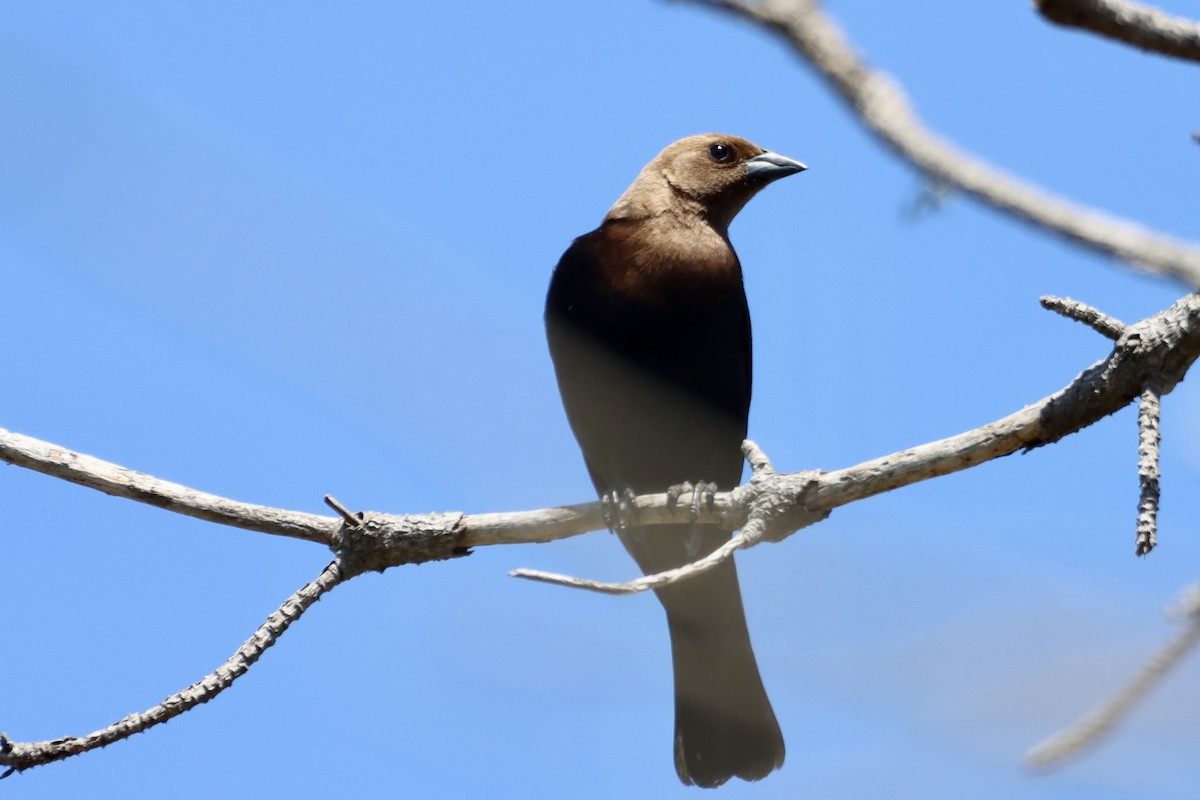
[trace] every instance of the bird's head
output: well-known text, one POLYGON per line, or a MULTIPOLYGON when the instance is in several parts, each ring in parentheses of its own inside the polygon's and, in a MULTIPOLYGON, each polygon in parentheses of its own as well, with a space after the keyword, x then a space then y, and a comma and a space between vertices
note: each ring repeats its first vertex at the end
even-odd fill
POLYGON ((610 212, 610 216, 627 217, 658 214, 675 209, 700 214, 715 228, 724 233, 735 216, 755 194, 771 181, 806 170, 804 164, 764 149, 740 137, 711 133, 687 137, 668 146, 651 161, 610 212))

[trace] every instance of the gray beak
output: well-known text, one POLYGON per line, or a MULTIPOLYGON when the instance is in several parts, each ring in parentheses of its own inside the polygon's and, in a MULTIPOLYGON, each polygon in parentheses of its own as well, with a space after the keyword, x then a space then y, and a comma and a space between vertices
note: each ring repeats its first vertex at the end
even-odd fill
POLYGON ((806 165, 802 163, 773 152, 768 151, 747 160, 745 178, 765 182, 770 182, 786 176, 801 172, 807 169, 806 165))

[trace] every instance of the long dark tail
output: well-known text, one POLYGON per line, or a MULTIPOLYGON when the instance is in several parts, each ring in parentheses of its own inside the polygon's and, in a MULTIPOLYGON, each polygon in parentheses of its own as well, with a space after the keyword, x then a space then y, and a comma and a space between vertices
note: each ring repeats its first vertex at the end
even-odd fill
POLYGON ((760 780, 782 765, 786 754, 782 734, 761 681, 746 624, 735 567, 731 560, 708 572, 657 592, 666 611, 672 645, 676 703, 675 760, 677 773, 684 783, 705 787, 718 787, 734 776, 747 780, 760 780))

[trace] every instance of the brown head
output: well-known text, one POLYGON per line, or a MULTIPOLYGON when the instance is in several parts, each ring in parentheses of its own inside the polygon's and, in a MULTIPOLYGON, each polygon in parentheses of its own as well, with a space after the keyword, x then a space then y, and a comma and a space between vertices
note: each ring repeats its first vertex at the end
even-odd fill
POLYGON ((608 213, 606 220, 624 219, 633 220, 668 214, 682 214, 700 216, 723 237, 735 216, 755 194, 770 182, 807 169, 804 164, 766 150, 740 137, 711 133, 687 137, 668 146, 649 163, 608 213))

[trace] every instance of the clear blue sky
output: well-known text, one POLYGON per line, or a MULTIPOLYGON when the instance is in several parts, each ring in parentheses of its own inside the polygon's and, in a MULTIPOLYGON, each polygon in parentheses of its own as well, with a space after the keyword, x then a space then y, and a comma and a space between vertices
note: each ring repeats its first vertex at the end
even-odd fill
MULTIPOLYGON (((234 499, 321 513, 326 492, 354 507, 400 512, 521 510, 590 499, 591 487, 557 401, 540 316, 549 271, 572 237, 592 228, 645 162, 674 138, 711 129, 737 134, 810 164, 809 172, 768 188, 733 225, 755 322, 756 382, 751 432, 783 469, 837 468, 984 424, 1056 390, 1108 350, 1101 337, 1039 309, 1039 294, 1071 295, 1129 321, 1165 308, 1182 288, 1125 271, 958 199, 914 220, 920 180, 864 134, 822 84, 765 34, 683 5, 654 2, 435 4, 5 2, 0 9, 0 339, 4 342, 0 426, 234 499)), ((759 785, 729 784, 722 798, 1194 798, 1200 774, 1200 660, 1192 659, 1094 757, 1042 779, 1018 767, 1023 750, 1112 691, 1174 629, 1158 613, 1200 563, 1200 398, 1193 378, 1165 400, 1161 547, 1147 560, 1132 556, 1136 492, 1134 415, 1129 409, 1060 444, 839 510, 823 525, 739 557, 759 663, 789 744, 785 769, 759 785)), ((520 565, 613 580, 632 577, 635 567, 609 534, 547 545, 480 549, 472 558, 362 577, 325 598, 242 680, 215 701, 141 737, 0 783, 7 798, 336 796, 660 798, 685 794, 672 772, 669 654, 661 611, 651 596, 615 599, 515 581, 505 574, 520 565)), ((18 741, 84 734, 179 690, 222 662, 283 598, 317 574, 331 556, 318 546, 200 523, 7 466, 0 473, 5 648, 0 663, 0 728, 18 741)), ((946 3, 830 4, 870 59, 902 80, 927 120, 969 149, 1061 193, 1182 236, 1194 236, 1200 156, 1194 68, 1045 25, 1025 2, 946 3)))

